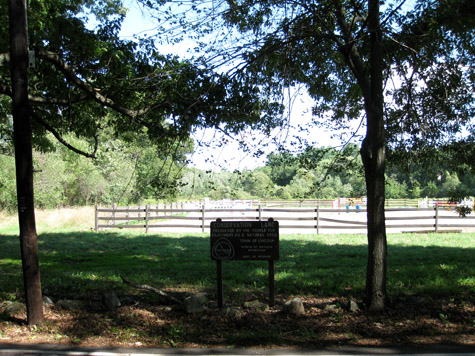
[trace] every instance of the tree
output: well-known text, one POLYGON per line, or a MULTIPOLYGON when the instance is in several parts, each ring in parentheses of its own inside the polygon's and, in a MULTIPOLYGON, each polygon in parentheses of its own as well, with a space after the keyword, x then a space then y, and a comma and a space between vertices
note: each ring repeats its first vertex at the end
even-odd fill
POLYGON ((264 172, 260 171, 254 171, 249 175, 247 176, 243 183, 245 190, 249 192, 253 196, 257 196, 265 198, 269 197, 273 189, 273 185, 272 181, 264 172))
POLYGON ((275 153, 271 152, 268 156, 266 166, 270 167, 270 172, 269 176, 276 185, 283 186, 288 185, 297 172, 297 160, 294 156, 287 152, 283 152, 275 153))
MULTIPOLYGON (((65 147, 86 157, 96 158, 98 145, 103 129, 112 130, 116 136, 133 138, 136 133, 146 134, 159 155, 172 147, 186 145, 191 131, 198 127, 223 127, 231 131, 238 131, 249 124, 267 130, 273 126, 273 113, 280 106, 260 101, 258 90, 229 78, 190 61, 181 60, 174 56, 164 56, 158 52, 152 40, 133 41, 120 39, 118 35, 125 13, 121 0, 103 1, 75 0, 29 1, 28 33, 27 35, 25 2, 9 0, 10 14, 5 16, 7 5, 0 3, 1 48, 12 48, 10 53, 0 53, 0 95, 12 98, 20 227, 23 247, 31 247, 28 257, 37 257, 36 231, 34 219, 33 172, 30 141, 36 146, 44 148, 53 146, 45 134, 49 132, 65 147), (82 150, 68 142, 66 136, 69 132, 89 141, 88 150, 82 150), (28 49, 35 54, 34 68, 27 79, 28 49), (97 17, 99 25, 92 31, 85 24, 91 16, 97 17), (5 41, 10 38, 11 47, 5 41), (6 68, 10 62, 11 71, 6 68)), ((39 267, 36 258, 31 269, 24 261, 24 275, 32 275, 25 284, 28 305, 36 305, 28 310, 30 324, 34 324, 42 320, 41 289, 39 282, 39 267)))
POLYGON ((11 79, 12 107, 15 154, 16 180, 21 251, 24 283, 26 298, 28 324, 33 325, 43 322, 42 297, 38 253, 37 237, 34 210, 33 185, 33 161, 32 154, 30 117, 28 107, 28 79, 27 75, 28 61, 27 27, 26 22, 26 5, 24 1, 10 0, 8 4, 10 24, 9 31, 10 35, 11 79))
MULTIPOLYGON (((193 1, 193 7, 206 14, 202 29, 207 36, 217 24, 220 16, 224 28, 228 28, 229 39, 234 37, 233 46, 221 36, 214 41, 205 35, 201 50, 211 54, 207 61, 217 65, 234 60, 230 74, 252 73, 255 85, 260 87, 263 95, 278 96, 285 88, 303 84, 315 101, 314 114, 324 120, 324 125, 350 128, 350 120, 363 120, 367 130, 360 151, 364 167, 368 205, 368 258, 366 282, 366 300, 369 310, 383 310, 386 304, 386 239, 384 211, 386 150, 419 151, 424 147, 441 147, 456 140, 463 127, 470 129, 474 106, 473 89, 474 77, 474 3, 468 0, 454 1, 420 0, 409 10, 405 10, 405 2, 388 2, 381 8, 380 0, 357 1, 337 0, 301 1, 249 0, 224 0, 213 3, 213 7, 207 12, 205 2, 193 1), (326 120, 329 113, 333 120, 326 120), (235 40, 238 33, 243 36, 235 40)), ((195 20, 192 29, 197 27, 195 20)))

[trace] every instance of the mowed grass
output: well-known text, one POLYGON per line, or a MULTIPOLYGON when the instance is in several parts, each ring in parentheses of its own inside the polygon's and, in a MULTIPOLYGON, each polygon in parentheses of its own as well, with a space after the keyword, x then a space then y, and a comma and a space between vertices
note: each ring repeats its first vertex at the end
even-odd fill
MULTIPOLYGON (((147 284, 158 288, 213 292, 216 284, 216 263, 210 259, 209 234, 191 233, 174 234, 170 233, 156 234, 121 230, 95 233, 85 226, 75 227, 70 223, 61 226, 39 222, 39 245, 42 286, 44 293, 52 298, 86 298, 94 291, 112 288, 119 294, 130 293, 130 288, 122 282, 121 277, 138 284, 147 284)), ((280 235, 280 260, 275 263, 276 294, 284 295, 310 295, 324 297, 348 296, 362 299, 364 292, 367 255, 366 235, 280 235)), ((391 297, 401 293, 449 296, 475 292, 475 234, 445 233, 433 234, 393 234, 388 236, 388 291, 391 297)), ((21 298, 23 287, 22 272, 18 231, 12 223, 0 225, 0 300, 21 298)), ((225 294, 230 295, 260 293, 267 288, 268 278, 267 261, 227 261, 223 263, 225 294)))

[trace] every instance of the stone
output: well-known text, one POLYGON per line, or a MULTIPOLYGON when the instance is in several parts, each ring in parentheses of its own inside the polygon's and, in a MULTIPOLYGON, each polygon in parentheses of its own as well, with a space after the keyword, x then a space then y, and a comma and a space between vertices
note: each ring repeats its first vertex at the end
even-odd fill
POLYGON ((103 294, 102 298, 104 306, 105 306, 107 310, 111 310, 116 309, 116 308, 121 306, 121 303, 115 292, 112 290, 106 290, 103 294))
POLYGON ((193 295, 186 298, 183 302, 183 307, 185 311, 186 312, 190 314, 203 312, 206 308, 206 304, 208 300, 207 298, 207 294, 205 293, 199 293, 194 295, 193 295))
POLYGON ((234 319, 241 319, 244 314, 244 313, 242 310, 242 309, 235 307, 224 307, 221 309, 221 313, 225 316, 234 319))
POLYGON ((87 306, 86 302, 82 300, 59 300, 55 305, 65 310, 71 310, 69 311, 76 310, 85 310, 87 306))
POLYGON ((328 304, 324 307, 324 311, 327 312, 334 312, 338 311, 339 307, 338 305, 334 304, 328 304))
POLYGON ((299 315, 301 315, 305 313, 305 309, 302 301, 301 298, 295 298, 291 300, 286 302, 283 307, 282 312, 290 314, 299 315))
POLYGON ((25 304, 18 302, 14 302, 8 301, 1 304, 3 305, 1 306, 3 310, 2 312, 3 316, 8 318, 12 317, 17 314, 26 310, 26 308, 25 304))
POLYGON ((350 300, 348 304, 348 310, 351 312, 356 312, 360 310, 358 305, 355 301, 351 300, 350 300))
POLYGON ((52 305, 54 304, 52 300, 52 299, 47 296, 43 296, 42 298, 43 304, 48 305, 52 305))
POLYGON ((269 306, 268 305, 257 300, 254 301, 246 302, 243 304, 244 308, 250 309, 252 311, 267 311, 269 310, 269 306))

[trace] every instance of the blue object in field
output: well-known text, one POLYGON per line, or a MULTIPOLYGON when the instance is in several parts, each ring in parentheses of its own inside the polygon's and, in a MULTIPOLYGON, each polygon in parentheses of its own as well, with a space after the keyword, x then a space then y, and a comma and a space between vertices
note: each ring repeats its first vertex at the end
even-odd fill
MULTIPOLYGON (((350 209, 350 205, 346 205, 346 210, 348 210, 350 209)), ((348 212, 349 211, 347 211, 347 212, 348 212)))
POLYGON ((360 205, 356 205, 356 208, 357 210, 361 210, 361 206, 360 205))

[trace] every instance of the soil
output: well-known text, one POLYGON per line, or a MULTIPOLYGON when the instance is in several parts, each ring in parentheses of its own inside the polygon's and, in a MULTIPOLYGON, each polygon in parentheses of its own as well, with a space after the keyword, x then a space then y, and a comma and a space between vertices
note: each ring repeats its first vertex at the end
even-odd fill
MULTIPOLYGON (((243 301, 266 300, 266 294, 244 295, 238 292, 231 292, 226 297, 227 306, 239 307, 240 313, 235 316, 225 316, 217 306, 216 301, 210 300, 206 311, 196 314, 187 314, 177 305, 152 293, 145 292, 121 297, 122 305, 112 311, 101 310, 92 296, 88 310, 64 310, 54 305, 45 305, 45 322, 37 326, 27 326, 24 310, 13 317, 0 319, 0 343, 41 343, 96 347, 126 347, 243 348, 312 348, 354 346, 424 346, 438 344, 475 345, 475 299, 473 294, 460 295, 456 298, 400 295, 396 297, 383 313, 373 313, 365 310, 359 302, 360 309, 354 312, 347 309, 348 299, 320 298, 300 295, 305 307, 305 313, 299 316, 283 313, 282 304, 296 296, 276 295, 276 306, 266 311, 254 311, 242 308, 243 301), (335 310, 324 309, 328 305, 334 305, 335 310)), ((179 299, 186 294, 181 291, 167 291, 179 299)))

